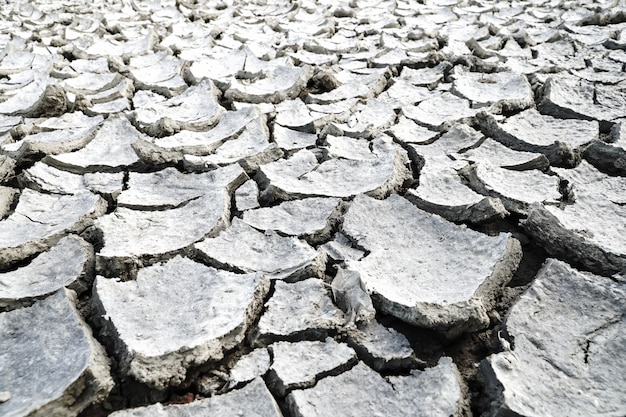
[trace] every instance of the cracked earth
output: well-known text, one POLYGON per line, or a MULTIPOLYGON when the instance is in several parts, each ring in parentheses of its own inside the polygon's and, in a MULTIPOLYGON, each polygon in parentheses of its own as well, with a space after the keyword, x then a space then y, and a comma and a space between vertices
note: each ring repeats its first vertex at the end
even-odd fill
POLYGON ((428 0, 276 1, 25 1, 0 0, 0 415, 5 416, 465 416, 625 416, 626 410, 626 4, 625 0, 428 0))

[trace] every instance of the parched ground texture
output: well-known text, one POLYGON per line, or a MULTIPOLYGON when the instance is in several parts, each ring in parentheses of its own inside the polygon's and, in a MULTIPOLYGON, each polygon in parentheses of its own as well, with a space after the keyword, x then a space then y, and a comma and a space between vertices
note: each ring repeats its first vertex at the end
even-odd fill
POLYGON ((624 416, 626 411, 626 1, 622 0, 208 1, 26 1, 0 0, 0 416, 13 416, 624 416))

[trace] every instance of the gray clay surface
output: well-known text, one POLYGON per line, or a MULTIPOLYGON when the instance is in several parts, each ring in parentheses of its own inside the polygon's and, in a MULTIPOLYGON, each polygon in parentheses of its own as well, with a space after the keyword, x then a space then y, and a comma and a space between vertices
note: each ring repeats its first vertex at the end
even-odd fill
POLYGON ((290 1, 96 0, 0 0, 0 417, 245 416, 422 416, 463 417, 626 416, 624 315, 626 270, 626 1, 622 0, 382 0, 290 1))

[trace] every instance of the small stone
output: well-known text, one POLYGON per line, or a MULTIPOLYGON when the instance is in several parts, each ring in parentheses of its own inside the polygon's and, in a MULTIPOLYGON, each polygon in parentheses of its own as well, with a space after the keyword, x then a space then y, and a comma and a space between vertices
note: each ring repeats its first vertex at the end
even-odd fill
POLYGON ((569 202, 574 203, 578 200, 584 200, 589 199, 601 201, 608 201, 618 205, 622 205, 626 204, 626 195, 622 192, 626 187, 626 177, 617 177, 607 175, 597 169, 586 161, 582 161, 577 167, 572 169, 558 168, 552 168, 552 171, 556 173, 562 181, 567 181, 567 189, 565 193, 569 202))
POLYGON ((357 325, 361 323, 366 323, 374 319, 376 313, 370 297, 366 290, 358 272, 343 267, 339 267, 331 285, 334 301, 341 309, 346 314, 347 320, 346 324, 357 325))
POLYGON ((618 146, 626 150, 626 118, 616 123, 611 130, 609 138, 609 142, 613 144, 614 146, 618 146))
POLYGON ((286 342, 277 342, 267 348, 272 352, 273 360, 267 379, 269 389, 280 397, 284 397, 288 391, 311 387, 325 374, 336 372, 356 360, 356 354, 353 349, 344 343, 339 343, 328 337, 324 342, 316 341, 304 341, 296 343, 286 342))
POLYGON ((615 175, 626 176, 626 151, 624 148, 610 145, 600 141, 593 141, 583 152, 583 157, 599 169, 611 175, 615 175))
POLYGON ((166 263, 141 269, 134 281, 121 282, 113 279, 97 277, 94 288, 94 303, 114 337, 122 371, 142 382, 162 390, 171 385, 178 385, 184 381, 188 368, 223 358, 224 353, 241 343, 248 327, 260 311, 264 298, 269 289, 269 280, 260 274, 250 274, 240 275, 211 268, 182 257, 176 257, 166 263))
POLYGON ((37 302, 31 306, 0 314, 0 350, 2 354, 0 370, 0 391, 10 392, 10 399, 0 402, 0 414, 7 416, 50 415, 76 416, 89 405, 104 400, 114 386, 110 373, 110 365, 104 349, 92 336, 91 330, 83 320, 75 305, 77 297, 73 291, 61 289, 54 294, 43 300, 37 302))
POLYGON ((626 407, 624 383, 626 382, 624 364, 620 359, 624 353, 626 327, 623 318, 623 308, 626 298, 623 286, 606 278, 582 273, 561 261, 548 258, 529 288, 513 305, 505 321, 506 333, 513 344, 511 349, 489 356, 481 365, 490 407, 487 414, 493 416, 508 412, 520 415, 534 415, 537 409, 548 415, 588 416, 593 415, 621 415, 626 407))

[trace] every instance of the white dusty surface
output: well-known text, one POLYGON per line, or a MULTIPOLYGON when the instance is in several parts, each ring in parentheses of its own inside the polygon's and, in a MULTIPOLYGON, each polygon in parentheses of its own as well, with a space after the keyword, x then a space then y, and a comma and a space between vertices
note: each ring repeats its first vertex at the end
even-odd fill
POLYGON ((470 417, 560 415, 626 415, 620 358, 626 356, 620 321, 626 272, 626 29, 624 0, 539 0, 501 1, 429 0, 248 1, 132 0, 0 1, 0 416, 226 416, 409 415, 470 417))
POLYGON ((522 415, 535 415, 540 408, 545 414, 558 414, 563 413, 574 416, 603 415, 620 415, 626 410, 623 400, 625 394, 623 364, 611 368, 612 378, 604 377, 609 361, 606 357, 619 356, 624 342, 623 308, 626 295, 622 285, 603 277, 583 274, 561 261, 548 259, 530 288, 514 305, 506 321, 506 331, 514 343, 514 348, 488 357, 483 365, 496 401, 492 404, 496 412, 512 412, 522 415))
POLYGON ((343 231, 371 253, 361 260, 348 262, 350 268, 361 273, 361 279, 381 310, 409 323, 426 327, 434 327, 456 336, 461 329, 473 328, 478 329, 489 324, 486 314, 494 289, 507 282, 519 262, 521 254, 520 243, 508 234, 503 233, 493 237, 486 236, 462 226, 455 225, 415 207, 404 198, 394 195, 383 201, 363 196, 356 197, 344 219, 343 231))
POLYGON ((261 274, 247 274, 239 275, 214 269, 181 257, 177 257, 161 265, 155 265, 141 270, 134 281, 120 282, 116 280, 98 277, 94 287, 96 305, 116 336, 116 344, 123 353, 121 365, 126 372, 138 380, 161 388, 184 380, 187 367, 210 360, 220 360, 224 352, 240 343, 252 319, 256 315, 269 288, 269 280, 261 274), (195 288, 195 295, 187 293, 190 288, 195 288), (206 311, 212 312, 208 317, 206 311))

